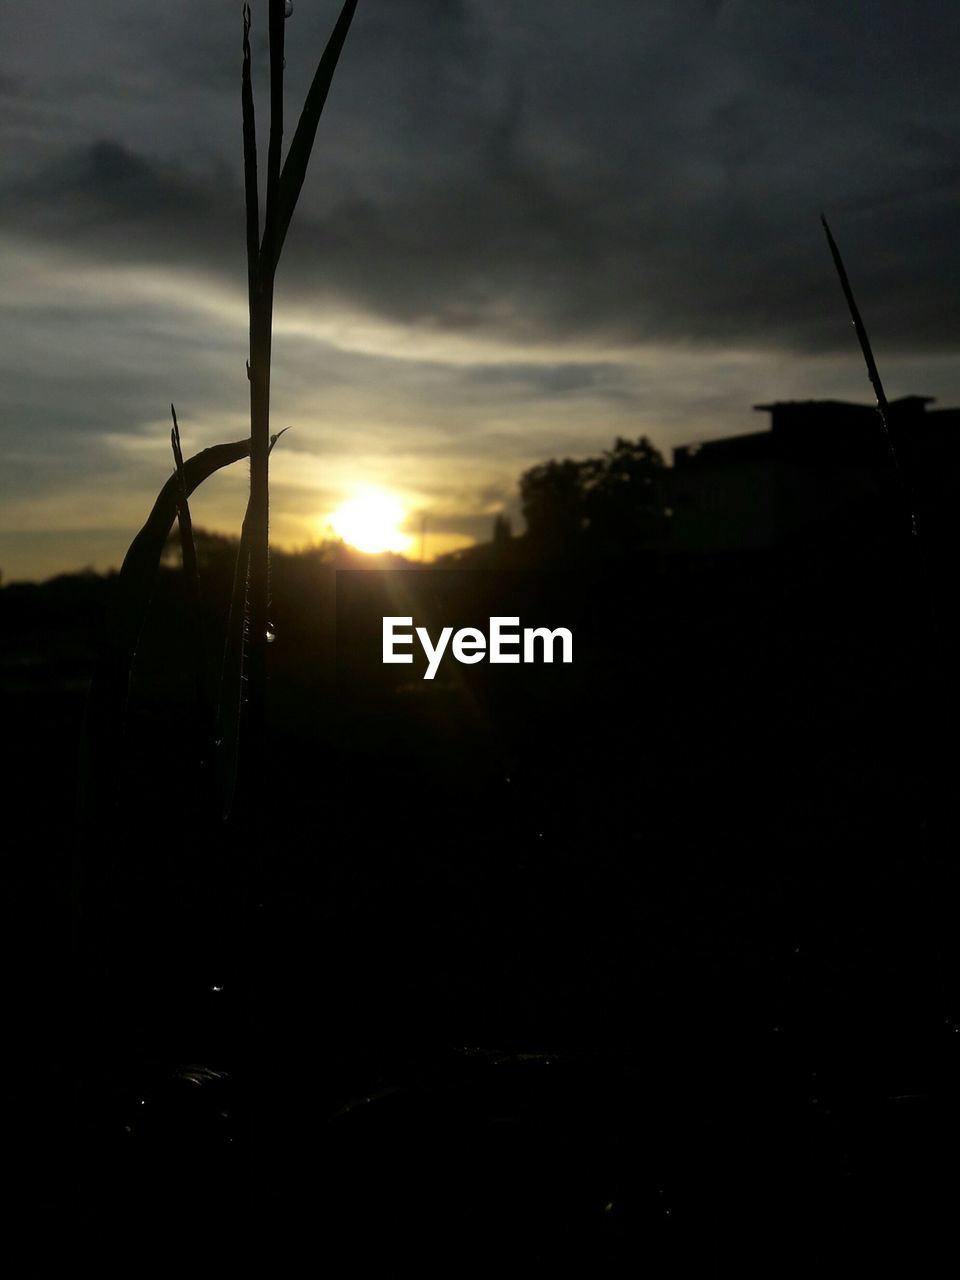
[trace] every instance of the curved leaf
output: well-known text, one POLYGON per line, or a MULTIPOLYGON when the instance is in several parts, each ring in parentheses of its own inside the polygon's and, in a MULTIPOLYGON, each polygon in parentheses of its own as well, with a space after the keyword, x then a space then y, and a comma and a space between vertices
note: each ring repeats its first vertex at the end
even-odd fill
POLYGON ((174 471, 161 490, 147 520, 129 547, 119 574, 116 594, 91 687, 87 717, 87 737, 100 744, 118 738, 127 696, 129 676, 163 549, 176 517, 181 493, 187 499, 203 481, 218 470, 249 455, 251 441, 245 440, 211 447, 184 461, 181 472, 174 471))

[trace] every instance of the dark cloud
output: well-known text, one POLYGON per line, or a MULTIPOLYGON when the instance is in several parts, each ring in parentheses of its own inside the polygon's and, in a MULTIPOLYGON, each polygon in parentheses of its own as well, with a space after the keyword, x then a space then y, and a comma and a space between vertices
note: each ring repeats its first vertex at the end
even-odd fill
POLYGON ((97 234, 94 244, 102 251, 107 234, 115 230, 118 223, 152 222, 162 227, 162 239, 173 242, 184 223, 193 223, 197 230, 217 225, 220 216, 231 210, 231 202, 223 198, 222 187, 211 179, 200 181, 176 164, 155 162, 112 139, 101 139, 81 148, 71 150, 22 184, 11 185, 11 219, 16 219, 19 210, 19 230, 37 226, 37 219, 52 232, 62 231, 67 222, 75 232, 78 225, 95 227, 97 234))
MULTIPOLYGON (((475 4, 414 0, 405 5, 362 4, 320 137, 317 162, 288 244, 284 287, 300 299, 347 302, 401 323, 500 335, 531 343, 580 336, 594 341, 744 343, 817 349, 848 341, 817 222, 820 207, 828 209, 883 337, 903 349, 952 349, 958 337, 951 277, 957 263, 954 204, 960 185, 957 90, 953 64, 960 19, 940 4, 630 5, 625 3, 475 4)), ((156 133, 132 142, 106 134, 55 154, 27 186, 7 183, 7 225, 64 241, 93 256, 118 254, 215 271, 241 286, 241 200, 236 139, 221 136, 236 95, 235 34, 225 20, 196 31, 195 6, 179 5, 163 20, 133 5, 120 23, 131 65, 139 42, 149 90, 160 93, 168 70, 177 91, 196 105, 196 127, 179 136, 165 108, 156 133), (200 162, 195 151, 211 97, 218 102, 200 162)), ((300 97, 336 6, 299 4, 290 28, 291 102, 300 97)), ((101 99, 111 94, 111 68, 105 66, 101 99)))

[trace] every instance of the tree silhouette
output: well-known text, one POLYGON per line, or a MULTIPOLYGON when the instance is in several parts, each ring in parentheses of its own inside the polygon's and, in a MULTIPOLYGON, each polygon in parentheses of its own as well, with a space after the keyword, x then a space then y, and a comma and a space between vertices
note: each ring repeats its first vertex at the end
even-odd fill
POLYGON ((651 539, 663 517, 662 484, 664 462, 661 454, 646 437, 631 441, 617 437, 613 449, 585 460, 551 460, 525 471, 520 480, 522 507, 531 541, 562 548, 583 537, 624 545, 642 545, 651 539))

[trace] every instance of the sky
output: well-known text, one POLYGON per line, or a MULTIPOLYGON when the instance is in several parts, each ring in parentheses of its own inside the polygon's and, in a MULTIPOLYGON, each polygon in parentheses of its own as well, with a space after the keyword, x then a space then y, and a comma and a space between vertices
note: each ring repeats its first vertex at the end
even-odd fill
MULTIPOLYGON (((518 475, 544 458, 598 454, 618 436, 648 436, 666 455, 676 445, 763 427, 752 405, 779 399, 871 398, 818 219, 824 209, 845 255, 891 398, 912 392, 959 404, 960 5, 928 0, 359 0, 277 276, 272 424, 291 427, 272 457, 272 538, 285 548, 316 544, 339 509, 369 490, 391 493, 415 532, 426 514, 430 555, 488 536, 496 512, 518 515, 518 475)), ((186 453, 248 433, 246 278, 239 91, 241 16, 236 0, 34 0, 0 9, 0 564, 4 581, 117 565, 170 469, 169 402, 176 402, 186 453)), ((296 0, 286 31, 288 136, 340 5, 337 0, 296 0)), ((247 473, 242 464, 207 481, 192 502, 196 524, 238 533, 247 473)), ((263 172, 267 113, 266 0, 253 0, 254 69, 263 172)))

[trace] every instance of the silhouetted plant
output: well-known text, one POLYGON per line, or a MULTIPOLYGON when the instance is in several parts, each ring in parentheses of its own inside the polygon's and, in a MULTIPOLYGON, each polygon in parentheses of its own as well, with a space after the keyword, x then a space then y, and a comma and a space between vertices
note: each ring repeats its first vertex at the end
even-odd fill
POLYGON ((915 536, 918 532, 916 505, 909 480, 903 469, 897 448, 888 402, 868 335, 840 252, 825 216, 821 213, 821 221, 866 366, 868 376, 876 397, 876 405, 892 463, 902 487, 910 518, 911 531, 915 536))
MULTIPOLYGON (((218 710, 223 808, 228 811, 235 786, 244 688, 248 696, 248 718, 243 726, 248 749, 248 773, 260 783, 265 760, 266 651, 269 597, 269 455, 280 433, 271 435, 269 420, 274 279, 279 258, 304 179, 322 110, 357 1, 347 0, 318 65, 284 163, 282 157, 285 0, 269 0, 270 78, 270 118, 264 222, 261 236, 250 43, 251 8, 244 4, 241 82, 250 329, 249 364, 251 431, 248 439, 212 447, 184 461, 175 410, 172 437, 175 467, 123 561, 88 703, 80 799, 88 853, 98 848, 119 786, 122 738, 131 670, 161 558, 175 519, 179 517, 182 555, 194 614, 199 628, 199 575, 188 502, 194 489, 216 470, 249 455, 251 462, 249 499, 238 552, 218 710)), ((76 862, 78 918, 88 872, 83 855, 76 862)), ((202 648, 196 645, 198 697, 203 705, 202 648)), ((260 787, 250 787, 251 817, 262 811, 260 787)))
POLYGON ((281 166, 285 0, 269 0, 270 76, 270 119, 264 223, 261 237, 250 42, 251 8, 243 6, 242 106, 250 328, 249 362, 251 430, 249 440, 217 446, 183 461, 175 412, 172 439, 176 468, 161 491, 148 520, 129 549, 120 572, 115 604, 91 692, 87 736, 98 784, 103 786, 113 774, 112 763, 121 735, 131 668, 161 556, 175 518, 179 516, 184 564, 195 604, 199 595, 199 581, 188 506, 189 495, 214 470, 250 455, 250 495, 241 535, 218 716, 225 741, 224 798, 228 808, 235 781, 235 746, 243 688, 247 688, 248 716, 246 727, 252 773, 256 775, 264 761, 266 658, 269 598, 269 455, 280 433, 270 435, 269 422, 274 278, 279 257, 304 180, 319 120, 357 2, 346 0, 316 71, 285 160, 281 166))
POLYGON ((184 461, 181 454, 175 470, 161 489, 148 518, 127 551, 118 576, 115 593, 91 687, 87 713, 87 786, 82 797, 88 806, 92 800, 91 788, 100 793, 98 804, 108 804, 108 794, 117 783, 116 760, 119 749, 131 671, 161 557, 179 508, 185 509, 187 499, 205 479, 219 469, 249 455, 250 439, 211 447, 184 461))
MULTIPOLYGON (((289 225, 303 184, 320 117, 357 2, 346 0, 311 84, 285 161, 282 165, 285 0, 269 0, 270 114, 264 218, 261 236, 254 101, 249 36, 252 12, 246 4, 243 11, 243 54, 241 92, 243 127, 250 333, 249 364, 251 431, 250 495, 244 522, 231 612, 234 632, 240 626, 239 688, 246 690, 246 768, 251 779, 259 780, 265 763, 267 652, 269 621, 269 479, 271 362, 275 274, 289 225)), ((244 707, 235 687, 225 687, 221 712, 222 738, 236 736, 232 727, 244 707)), ((225 803, 229 807, 236 778, 232 749, 226 750, 225 803)), ((256 809, 257 781, 249 794, 256 809)))

